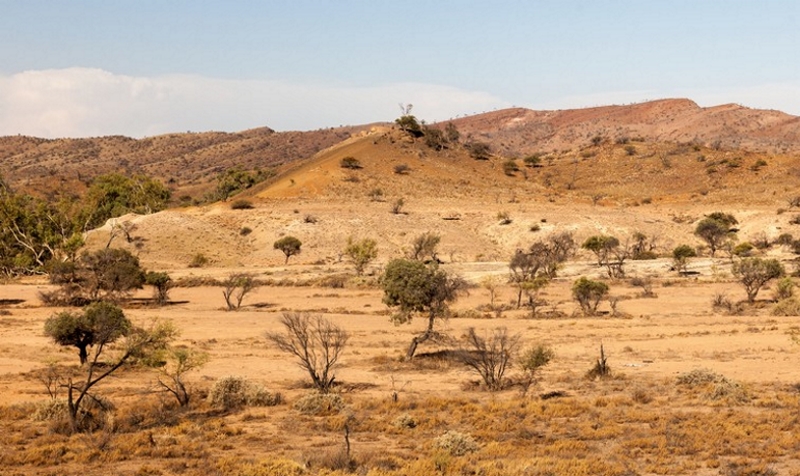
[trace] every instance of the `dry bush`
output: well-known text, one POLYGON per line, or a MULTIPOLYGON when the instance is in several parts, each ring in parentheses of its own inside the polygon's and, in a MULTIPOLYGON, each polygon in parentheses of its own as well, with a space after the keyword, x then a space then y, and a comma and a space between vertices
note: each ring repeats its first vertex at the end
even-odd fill
POLYGON ((68 404, 66 400, 60 399, 50 399, 45 401, 37 403, 32 414, 32 419, 35 421, 54 421, 60 419, 68 419, 68 404))
POLYGON ((280 404, 283 401, 280 393, 270 393, 260 385, 248 381, 245 377, 235 376, 227 376, 219 379, 215 382, 208 395, 208 403, 213 406, 225 410, 230 410, 246 406, 272 406, 280 404))
POLYGON ((315 315, 297 312, 284 312, 280 320, 285 329, 283 333, 267 332, 265 337, 281 351, 293 355, 297 360, 298 365, 307 372, 315 388, 323 393, 331 392, 335 379, 334 370, 349 338, 349 334, 343 329, 339 327, 319 314, 315 315))
POLYGON ((677 379, 677 384, 693 388, 697 388, 704 389, 708 398, 712 400, 725 400, 730 403, 735 404, 740 404, 748 402, 751 399, 745 389, 738 383, 708 369, 695 369, 689 372, 679 375, 677 379))
POLYGON ((435 439, 435 443, 437 447, 447 452, 453 456, 461 456, 478 451, 480 447, 471 435, 451 430, 435 439))
POLYGON ((342 447, 335 447, 322 449, 318 448, 308 454, 303 458, 307 467, 313 470, 318 468, 333 471, 338 471, 350 473, 356 470, 356 463, 347 452, 346 448, 342 447))
POLYGON ((301 413, 309 415, 319 415, 334 414, 340 412, 344 407, 344 401, 340 395, 329 393, 310 393, 300 398, 293 404, 293 408, 301 413))
POLYGON ((397 417, 393 420, 392 424, 395 428, 404 429, 414 429, 417 425, 417 421, 411 415, 407 413, 403 413, 397 417))
POLYGON ((477 334, 474 328, 469 328, 467 333, 465 346, 457 351, 457 358, 480 376, 489 391, 502 390, 506 384, 505 375, 506 370, 510 367, 512 358, 515 354, 521 338, 519 334, 509 334, 506 328, 502 327, 493 330, 488 336, 484 337, 477 334))
POLYGON ((771 315, 776 316, 800 316, 800 299, 793 297, 784 299, 775 304, 775 305, 771 311, 771 315))
POLYGON ((712 303, 712 306, 715 311, 721 311, 728 315, 734 316, 741 315, 744 311, 744 304, 740 302, 734 302, 723 293, 715 293, 712 303))

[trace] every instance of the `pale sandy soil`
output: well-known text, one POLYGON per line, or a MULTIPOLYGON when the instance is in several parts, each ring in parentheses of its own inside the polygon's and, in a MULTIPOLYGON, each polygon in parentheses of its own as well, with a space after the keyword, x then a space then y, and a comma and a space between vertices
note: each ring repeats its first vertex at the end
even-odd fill
MULTIPOLYGON (((725 316, 713 312, 711 302, 715 293, 723 292, 735 300, 745 298, 740 286, 730 281, 714 282, 709 276, 701 279, 675 277, 655 281, 656 298, 639 298, 640 290, 622 282, 611 282, 611 295, 622 297, 617 310, 623 317, 612 317, 607 303, 600 308, 605 314, 596 318, 579 316, 569 294, 570 278, 559 279, 547 289, 544 296, 548 303, 543 312, 556 308, 571 317, 528 319, 528 310, 509 310, 498 319, 493 313, 475 310, 489 301, 488 290, 476 287, 453 307, 456 316, 473 314, 474 318, 454 317, 439 325, 455 337, 462 336, 470 326, 484 331, 501 325, 522 336, 525 344, 544 343, 552 346, 558 356, 544 374, 543 389, 557 388, 560 376, 585 372, 597 357, 602 342, 614 368, 631 376, 672 377, 696 368, 707 368, 742 382, 771 382, 794 383, 800 381, 799 354, 786 332, 800 323, 797 317, 770 317, 765 310, 753 310, 742 316, 725 316)), ((407 382, 407 393, 440 393, 445 396, 475 377, 458 368, 432 380, 426 372, 400 366, 390 371, 383 363, 399 360, 414 333, 425 325, 419 318, 410 325, 395 326, 389 322, 387 307, 381 303, 382 292, 375 289, 340 289, 305 287, 262 287, 246 297, 242 310, 226 313, 220 287, 177 288, 171 292, 172 305, 162 308, 126 309, 126 314, 142 326, 156 318, 171 319, 181 331, 180 342, 200 347, 210 353, 211 360, 194 378, 199 386, 223 375, 243 375, 263 383, 269 388, 288 389, 305 376, 289 357, 270 348, 263 333, 281 330, 278 320, 282 312, 295 311, 321 313, 347 330, 353 335, 338 374, 341 383, 376 385, 366 393, 389 393, 393 382, 407 382)), ((12 404, 45 397, 42 385, 24 374, 53 361, 70 365, 76 358, 74 349, 54 346, 41 334, 44 320, 59 309, 43 307, 35 294, 47 286, 10 284, 0 287, 0 299, 24 302, 3 307, 11 314, 0 318, 0 402, 12 404)), ((503 272, 503 263, 480 263, 480 272, 471 272, 468 264, 458 266, 466 276, 503 272)), ((509 286, 498 290, 496 303, 510 303, 516 294, 509 286)), ((436 347, 422 346, 419 352, 434 351, 436 347)), ((648 267, 666 266, 664 262, 648 263, 648 267)), ((760 297, 767 298, 771 292, 765 289, 760 297)), ((148 297, 144 289, 137 296, 148 297)))

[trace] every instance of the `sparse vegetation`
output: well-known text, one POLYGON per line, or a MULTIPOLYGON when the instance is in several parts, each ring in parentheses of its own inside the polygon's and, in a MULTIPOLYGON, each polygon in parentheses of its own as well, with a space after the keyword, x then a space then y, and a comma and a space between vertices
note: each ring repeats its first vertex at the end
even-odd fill
POLYGON ((348 156, 341 159, 340 164, 342 168, 353 170, 361 169, 362 166, 359 160, 352 156, 348 156))
POLYGON ((428 321, 426 330, 413 338, 406 355, 408 359, 413 358, 418 345, 429 340, 442 340, 444 336, 434 330, 435 319, 446 317, 449 311, 449 304, 455 301, 459 295, 466 291, 466 283, 462 278, 450 275, 435 264, 429 265, 416 260, 396 259, 388 263, 380 280, 384 295, 383 302, 388 306, 396 309, 391 320, 396 324, 410 323, 415 313, 425 313, 428 321))
POLYGON ((298 239, 292 236, 285 236, 273 242, 273 248, 282 252, 286 256, 285 264, 287 264, 290 257, 295 255, 300 254, 301 250, 302 242, 298 239))
POLYGON ((222 282, 223 288, 223 296, 225 300, 227 309, 229 311, 237 310, 241 307, 244 297, 253 291, 258 287, 258 283, 251 274, 245 273, 232 273, 222 282))
POLYGON ((578 303, 581 309, 585 315, 595 315, 600 302, 608 295, 609 289, 608 285, 600 281, 591 280, 585 277, 581 277, 573 283, 572 290, 573 297, 578 303))
POLYGON ((457 354, 460 361, 480 376, 487 389, 494 391, 502 390, 506 384, 505 373, 509 369, 520 342, 520 334, 510 334, 505 327, 494 328, 487 336, 480 336, 473 327, 468 329, 464 344, 457 354))
POLYGON ((731 215, 720 212, 716 212, 709 215, 698 223, 695 229, 695 234, 706 242, 710 248, 712 257, 723 242, 735 233, 731 228, 739 222, 731 215))
POLYGON ((349 334, 345 331, 320 315, 313 315, 295 312, 283 314, 281 320, 284 329, 283 333, 270 332, 266 334, 267 339, 281 351, 293 355, 299 366, 308 373, 315 388, 322 393, 327 393, 331 391, 334 385, 335 377, 333 370, 337 364, 349 338, 349 334))
POLYGON ((356 272, 359 276, 363 274, 366 266, 376 258, 378 253, 377 246, 377 241, 372 239, 366 238, 356 242, 351 236, 348 240, 344 253, 354 264, 356 272))
POLYGON ((680 273, 686 274, 688 270, 689 259, 697 256, 696 250, 689 245, 682 244, 673 249, 672 255, 674 268, 680 273))
POLYGON ((781 277, 785 275, 785 270, 782 264, 776 259, 746 258, 734 263, 732 271, 734 275, 744 287, 746 292, 748 301, 753 304, 760 289, 770 281, 781 277))

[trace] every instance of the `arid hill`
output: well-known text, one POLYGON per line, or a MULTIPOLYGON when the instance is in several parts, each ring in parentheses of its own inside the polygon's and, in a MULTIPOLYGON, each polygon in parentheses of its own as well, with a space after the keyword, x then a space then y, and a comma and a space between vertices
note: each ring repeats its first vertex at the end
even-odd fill
POLYGON ((719 149, 741 149, 764 152, 795 152, 800 150, 800 118, 779 111, 751 109, 734 104, 703 108, 689 99, 666 99, 656 101, 620 106, 609 106, 572 110, 536 111, 520 108, 502 110, 454 120, 454 124, 465 134, 494 145, 498 151, 511 155, 522 155, 537 152, 549 152, 585 146, 596 135, 613 141, 640 137, 646 141, 691 143, 719 149))
POLYGON ((51 140, 18 136, 0 137, 0 173, 13 186, 32 192, 45 194, 58 189, 66 189, 80 193, 94 176, 112 172, 151 175, 170 185, 177 194, 202 195, 220 172, 235 166, 250 170, 257 168, 266 169, 310 157, 319 151, 343 140, 364 127, 332 128, 306 132, 276 132, 266 127, 235 133, 210 132, 200 133, 177 133, 139 139, 120 136, 51 140))
MULTIPOLYGON (((154 176, 169 184, 177 198, 185 194, 197 198, 207 191, 218 173, 236 165, 245 169, 281 167, 310 158, 319 152, 373 126, 365 125, 304 132, 276 132, 266 127, 235 133, 178 133, 140 139, 119 136, 53 140, 16 136, 0 137, 0 174, 12 185, 32 192, 46 194, 56 190, 73 190, 78 194, 92 177, 107 172, 142 173, 154 176)), ((454 120, 464 139, 486 142, 497 156, 520 157, 533 153, 564 154, 580 150, 597 138, 610 142, 636 141, 654 143, 687 143, 718 151, 740 150, 768 154, 800 152, 800 118, 776 111, 755 110, 735 105, 726 105, 704 108, 687 99, 668 99, 639 104, 556 111, 536 111, 520 108, 508 109, 454 120)))

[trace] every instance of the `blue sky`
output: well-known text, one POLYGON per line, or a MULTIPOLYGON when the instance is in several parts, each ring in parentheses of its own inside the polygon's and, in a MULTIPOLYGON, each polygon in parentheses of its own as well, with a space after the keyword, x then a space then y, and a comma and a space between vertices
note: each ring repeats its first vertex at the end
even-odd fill
POLYGON ((556 109, 636 102, 666 97, 688 97, 705 106, 734 102, 750 107, 778 109, 800 116, 800 1, 677 0, 559 1, 463 0, 341 1, 64 0, 0 0, 0 133, 51 137, 120 134, 138 137, 169 132, 216 130, 234 131, 266 125, 278 130, 305 129, 393 120, 400 113, 398 103, 413 103, 416 116, 432 121, 517 105, 537 109, 556 109))

